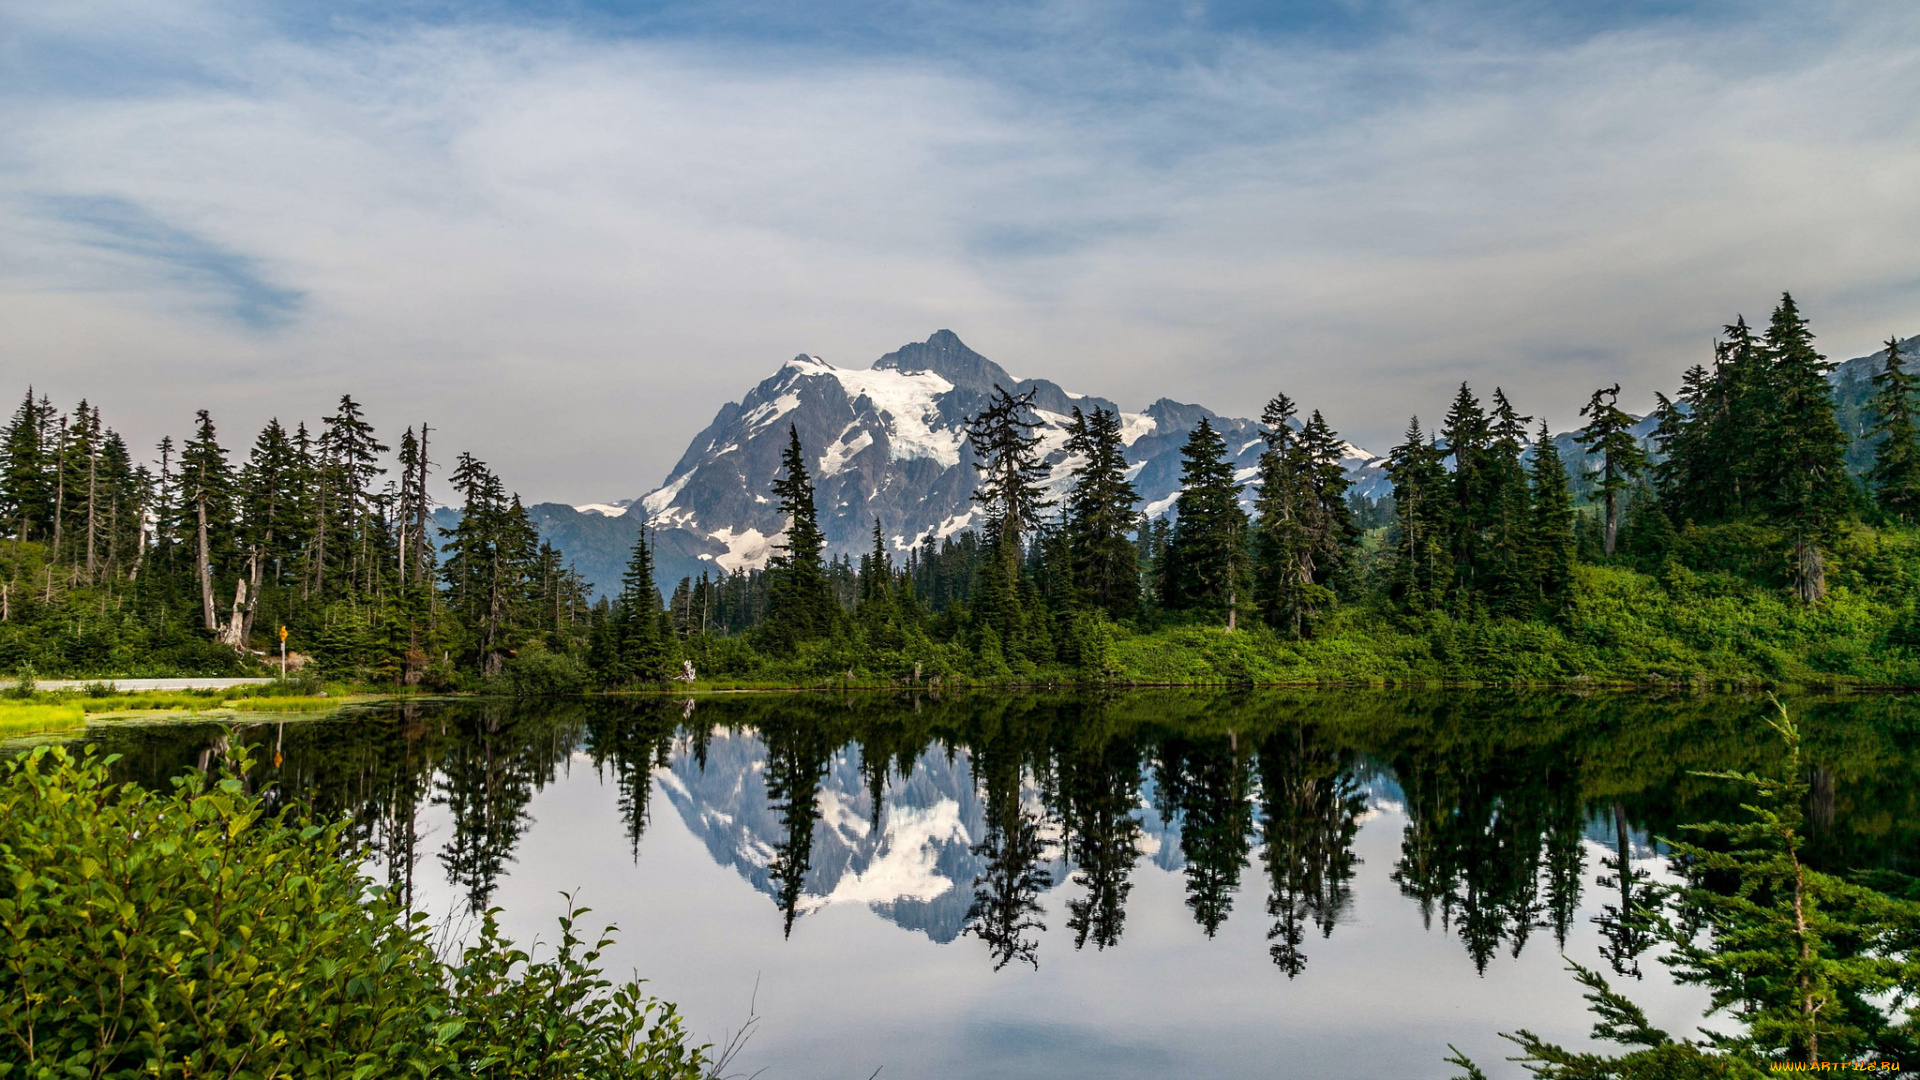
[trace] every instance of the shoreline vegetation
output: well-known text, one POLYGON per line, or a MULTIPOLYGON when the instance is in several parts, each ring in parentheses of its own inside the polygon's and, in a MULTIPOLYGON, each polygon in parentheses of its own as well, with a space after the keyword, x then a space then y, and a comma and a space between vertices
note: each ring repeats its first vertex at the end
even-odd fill
POLYGON ((1203 417, 1183 446, 1180 491, 1167 513, 1144 515, 1116 414, 1076 411, 1050 465, 1036 436, 1032 396, 996 388, 966 429, 977 480, 965 530, 890 540, 877 519, 866 553, 829 555, 812 480, 815 458, 793 425, 767 495, 787 523, 765 568, 688 577, 662 595, 650 530, 640 529, 622 580, 596 595, 487 464, 463 452, 444 476, 459 500, 452 525, 436 524, 429 426, 408 427, 390 449, 349 395, 315 427, 269 422, 242 458, 226 449, 205 410, 186 440, 163 439, 145 464, 85 401, 67 413, 29 390, 0 437, 0 670, 21 677, 272 674, 284 647, 300 675, 374 692, 480 692, 525 697, 694 688, 1322 685, 1920 686, 1920 385, 1894 341, 1868 394, 1856 379, 1838 385, 1791 296, 1783 296, 1763 331, 1736 320, 1649 419, 1621 412, 1618 385, 1594 391, 1577 431, 1554 434, 1496 388, 1485 402, 1463 383, 1436 426, 1413 419, 1383 464, 1392 492, 1369 498, 1351 490, 1344 443, 1323 416, 1278 393, 1265 407, 1258 476, 1238 475, 1220 433, 1203 417))
POLYGON ((705 1080, 721 1073, 726 1055, 692 1043, 673 1006, 645 994, 637 978, 615 983, 600 970, 613 930, 586 937, 583 907, 570 902, 557 940, 519 950, 502 935, 492 909, 466 941, 439 937, 430 922, 367 876, 345 821, 317 822, 296 806, 275 806, 248 783, 252 760, 243 748, 216 772, 188 771, 167 794, 111 780, 107 758, 45 746, 0 763, 0 1035, 13 1062, 4 1075, 551 1077, 705 1080))

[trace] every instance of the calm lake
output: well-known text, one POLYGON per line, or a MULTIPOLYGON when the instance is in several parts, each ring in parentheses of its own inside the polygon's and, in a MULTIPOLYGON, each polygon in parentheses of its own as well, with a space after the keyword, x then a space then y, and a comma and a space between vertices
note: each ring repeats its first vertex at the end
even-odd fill
MULTIPOLYGON (((737 1070, 776 1080, 966 1077, 1450 1077, 1449 1042, 1499 1078, 1523 1076, 1497 1032, 1521 1028, 1583 1046, 1593 1023, 1561 956, 1601 969, 1670 1031, 1699 1024, 1705 993, 1672 985, 1634 922, 1619 918, 1624 894, 1666 874, 1655 843, 1688 822, 1738 815, 1735 789, 1691 770, 1765 768, 1776 751, 1756 697, 1322 691, 1029 696, 758 695, 534 705, 464 702, 359 710, 341 719, 228 729, 206 724, 119 728, 97 736, 129 777, 153 784, 217 757, 224 738, 263 746, 255 782, 351 820, 376 855, 371 868, 430 910, 470 925, 471 911, 498 906, 516 938, 552 937, 564 890, 621 930, 607 970, 638 973, 709 1042, 760 1016, 737 1070)), ((1811 859, 1823 868, 1910 867, 1919 851, 1920 698, 1793 699, 1814 764, 1811 859)))

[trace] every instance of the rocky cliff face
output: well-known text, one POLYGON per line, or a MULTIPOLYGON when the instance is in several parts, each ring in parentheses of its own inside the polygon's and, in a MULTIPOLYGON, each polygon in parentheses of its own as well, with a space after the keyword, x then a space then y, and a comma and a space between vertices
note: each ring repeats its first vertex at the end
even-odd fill
MULTIPOLYGON (((1053 495, 1065 495, 1077 462, 1063 451, 1073 407, 1119 412, 1144 513, 1157 517, 1170 511, 1179 488, 1180 448, 1203 416, 1222 431, 1243 480, 1252 478, 1261 448, 1259 424, 1164 398, 1137 412, 1125 412, 1108 399, 1073 393, 1047 380, 1019 380, 944 330, 880 358, 868 369, 840 368, 805 354, 791 359, 737 402, 726 404, 692 443, 663 485, 636 501, 625 514, 658 531, 660 576, 664 584, 703 570, 728 571, 764 567, 785 525, 768 493, 792 426, 810 457, 821 519, 831 555, 867 551, 876 518, 893 551, 902 552, 930 534, 941 539, 973 525, 974 460, 965 432, 968 419, 985 406, 996 384, 1018 394, 1031 390, 1053 495)), ((1348 465, 1369 494, 1383 480, 1375 456, 1352 446, 1348 465)))

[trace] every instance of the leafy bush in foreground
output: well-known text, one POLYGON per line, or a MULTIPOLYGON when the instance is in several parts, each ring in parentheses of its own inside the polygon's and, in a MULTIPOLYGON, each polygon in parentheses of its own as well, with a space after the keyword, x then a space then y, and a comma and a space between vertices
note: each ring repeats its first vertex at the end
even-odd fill
POLYGON ((703 1074, 706 1050, 690 1046, 673 1007, 642 995, 636 982, 613 987, 596 967, 607 938, 589 946, 573 932, 581 908, 561 922, 562 939, 549 958, 536 961, 503 939, 491 912, 456 964, 441 961, 432 947, 424 916, 407 910, 361 875, 353 858, 343 858, 342 825, 320 826, 268 809, 246 786, 244 754, 236 774, 216 779, 190 772, 169 796, 108 780, 106 759, 40 747, 0 766, 0 1042, 0 1077, 609 1077, 695 1080, 703 1074))

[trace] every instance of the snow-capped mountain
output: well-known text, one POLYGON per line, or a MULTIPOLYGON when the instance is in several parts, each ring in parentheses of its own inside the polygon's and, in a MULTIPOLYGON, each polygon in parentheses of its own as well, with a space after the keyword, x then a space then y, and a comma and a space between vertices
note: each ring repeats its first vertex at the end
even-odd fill
MULTIPOLYGON (((893 551, 901 552, 930 535, 943 538, 972 526, 975 475, 965 426, 987 403, 996 384, 1016 393, 1033 391, 1041 454, 1051 469, 1050 494, 1065 494, 1078 461, 1064 452, 1071 409, 1107 408, 1120 414, 1133 479, 1147 514, 1160 517, 1170 510, 1179 491, 1180 448, 1203 416, 1222 432, 1243 481, 1252 479, 1262 447, 1259 424, 1162 397, 1139 412, 1125 412, 1109 400, 1070 392, 1042 378, 1019 380, 965 345, 952 331, 940 330, 924 342, 907 345, 863 369, 837 367, 811 355, 796 356, 736 402, 727 403, 693 442, 663 484, 625 511, 659 532, 658 567, 663 584, 703 570, 728 571, 764 567, 785 524, 769 494, 792 425, 809 455, 823 529, 832 555, 867 550, 876 518, 893 551)), ((1377 457, 1349 443, 1348 465, 1362 491, 1373 495, 1384 479, 1377 457)))

